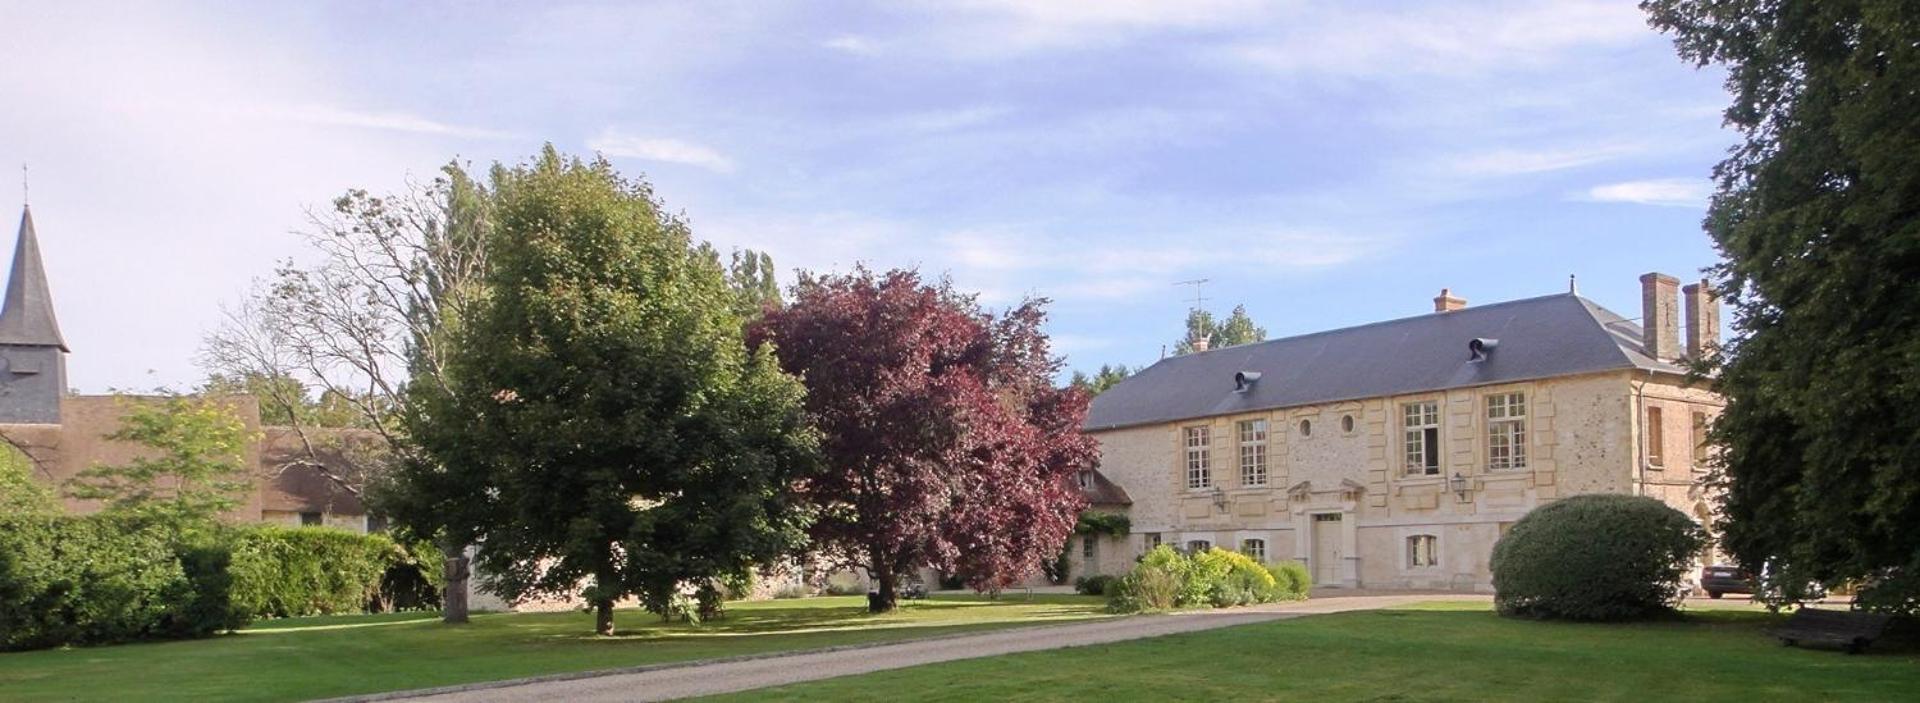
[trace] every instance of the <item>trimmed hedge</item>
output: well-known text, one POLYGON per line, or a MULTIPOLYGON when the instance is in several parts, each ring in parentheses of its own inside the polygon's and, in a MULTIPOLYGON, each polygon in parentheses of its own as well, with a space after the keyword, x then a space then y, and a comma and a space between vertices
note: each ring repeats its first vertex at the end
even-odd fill
POLYGON ((1491 561, 1496 608, 1502 615, 1592 621, 1624 620, 1669 612, 1683 595, 1682 584, 1691 562, 1706 544, 1703 530, 1684 514, 1649 496, 1583 495, 1563 499, 1534 510, 1514 524, 1494 548, 1491 561))
POLYGON ((364 535, 332 528, 259 526, 237 529, 231 542, 234 603, 249 614, 261 617, 292 617, 393 609, 394 596, 382 589, 388 582, 406 590, 411 599, 418 600, 422 583, 430 590, 437 590, 440 574, 437 551, 418 557, 382 534, 364 535))
POLYGON ((405 549, 386 537, 319 528, 250 527, 183 533, 177 526, 125 516, 0 515, 0 651, 205 636, 239 628, 255 616, 291 616, 437 606, 442 578, 437 550, 424 544, 405 549))
POLYGON ((73 644, 97 644, 156 638, 198 637, 238 626, 245 621, 228 603, 220 548, 178 546, 174 532, 163 526, 121 517, 97 515, 84 517, 52 516, 0 516, 0 650, 32 649, 73 644))
POLYGON ((1189 557, 1163 544, 1144 555, 1132 571, 1108 588, 1109 609, 1118 612, 1133 612, 1181 607, 1226 607, 1307 598, 1308 584, 1304 567, 1296 562, 1286 562, 1276 565, 1263 565, 1240 553, 1216 547, 1189 557))

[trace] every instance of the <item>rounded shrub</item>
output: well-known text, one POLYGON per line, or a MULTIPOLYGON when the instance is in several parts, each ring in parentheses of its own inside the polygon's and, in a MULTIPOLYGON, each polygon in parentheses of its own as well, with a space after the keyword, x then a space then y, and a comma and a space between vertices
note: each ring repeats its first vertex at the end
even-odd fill
POLYGON ((1117 579, 1109 575, 1094 575, 1075 579, 1075 588, 1078 593, 1086 595, 1105 595, 1113 586, 1117 579))
POLYGON ((1512 526, 1494 548, 1491 561, 1496 607, 1502 615, 1593 621, 1632 619, 1670 611, 1682 594, 1682 582, 1690 564, 1705 544, 1704 531, 1684 514, 1648 496, 1584 495, 1562 499, 1533 511, 1512 526))
POLYGON ((1285 593, 1288 600, 1296 600, 1308 598, 1311 588, 1311 577, 1305 565, 1299 561, 1290 560, 1268 565, 1266 567, 1275 580, 1278 588, 1285 593))

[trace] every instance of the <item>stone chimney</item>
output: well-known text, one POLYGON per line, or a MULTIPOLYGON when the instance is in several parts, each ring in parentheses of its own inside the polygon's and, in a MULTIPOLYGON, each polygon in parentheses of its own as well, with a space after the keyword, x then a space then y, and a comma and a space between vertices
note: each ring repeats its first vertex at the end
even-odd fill
POLYGON ((1453 296, 1448 288, 1443 288, 1439 295, 1433 299, 1435 313, 1443 313, 1463 309, 1468 304, 1465 299, 1453 296))
POLYGON ((1687 285, 1682 289, 1685 305, 1687 345, 1687 357, 1696 360, 1712 355, 1719 346, 1719 329, 1717 297, 1704 280, 1687 285))
POLYGON ((1643 290, 1643 313, 1642 317, 1644 349, 1648 355, 1662 361, 1669 361, 1679 358, 1679 326, 1678 279, 1662 273, 1652 272, 1640 277, 1643 290))

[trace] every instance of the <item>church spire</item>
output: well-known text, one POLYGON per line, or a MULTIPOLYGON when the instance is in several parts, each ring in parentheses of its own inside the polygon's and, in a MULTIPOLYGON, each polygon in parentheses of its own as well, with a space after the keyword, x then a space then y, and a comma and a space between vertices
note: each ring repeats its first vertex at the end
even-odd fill
POLYGON ((58 347, 62 352, 69 351, 58 328, 30 209, 23 207, 14 257, 3 304, 0 304, 0 344, 9 345, 58 347))

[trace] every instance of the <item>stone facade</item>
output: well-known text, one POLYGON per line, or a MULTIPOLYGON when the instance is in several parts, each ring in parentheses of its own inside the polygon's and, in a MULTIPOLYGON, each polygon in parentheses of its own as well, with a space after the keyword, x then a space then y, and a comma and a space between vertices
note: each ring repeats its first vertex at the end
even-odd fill
MULTIPOLYGON (((1706 456, 1701 434, 1724 405, 1716 395, 1692 383, 1675 365, 1662 363, 1660 369, 1632 368, 1198 417, 1089 432, 1101 443, 1101 472, 1130 493, 1132 533, 1121 543, 1096 545, 1099 556, 1080 573, 1123 574, 1153 544, 1260 551, 1268 561, 1295 559, 1305 563, 1319 586, 1490 591, 1490 551, 1507 527, 1535 508, 1571 494, 1607 493, 1653 496, 1706 523, 1711 503, 1702 482, 1706 456), (1243 457, 1264 455, 1265 482, 1243 474, 1243 457), (1437 439, 1436 458, 1422 448, 1437 439), (1242 432, 1264 423, 1265 433, 1242 432), (1188 449, 1203 433, 1204 447, 1188 449), (1203 465, 1205 479, 1192 476, 1203 465)), ((1671 314, 1672 277, 1649 277, 1649 306, 1671 314)), ((1669 325, 1675 316, 1660 313, 1655 323, 1669 325)))
POLYGON ((1248 540, 1261 540, 1268 560, 1297 559, 1307 563, 1320 585, 1379 588, 1491 589, 1487 560, 1503 529, 1534 508, 1563 496, 1587 493, 1651 494, 1690 515, 1704 516, 1707 504, 1700 481, 1704 467, 1694 462, 1694 415, 1709 422, 1722 405, 1714 395, 1667 374, 1652 379, 1626 371, 1214 417, 1094 433, 1102 450, 1102 472, 1131 493, 1132 535, 1097 547, 1101 559, 1078 572, 1123 574, 1135 557, 1156 542, 1185 547, 1196 541, 1241 550, 1248 540), (1515 394, 1526 400, 1524 467, 1490 469, 1488 398, 1515 394), (1403 406, 1419 401, 1439 404, 1442 460, 1437 474, 1405 468, 1403 406), (1253 486, 1242 480, 1239 423, 1266 420, 1267 482, 1253 486), (1184 437, 1188 428, 1207 427, 1210 486, 1187 488, 1184 437), (1643 405, 1659 411, 1663 451, 1648 453, 1643 405), (1434 537, 1420 552, 1433 554, 1416 564, 1410 551, 1414 537, 1434 537), (1663 467, 1648 466, 1648 457, 1662 455, 1663 467))

